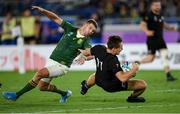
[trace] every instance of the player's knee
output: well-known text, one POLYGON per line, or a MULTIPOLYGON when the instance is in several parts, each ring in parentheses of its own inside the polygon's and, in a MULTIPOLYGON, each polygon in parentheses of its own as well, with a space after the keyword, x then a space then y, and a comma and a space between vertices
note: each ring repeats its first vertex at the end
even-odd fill
POLYGON ((145 81, 143 80, 141 80, 137 82, 135 88, 135 90, 142 90, 146 89, 147 85, 145 81))
POLYGON ((147 85, 147 83, 143 80, 141 80, 140 84, 139 82, 140 89, 146 89, 147 85))
POLYGON ((38 87, 40 91, 47 91, 48 90, 48 86, 44 86, 40 85, 38 87))
POLYGON ((40 70, 36 73, 36 77, 40 79, 39 80, 42 78, 47 78, 49 74, 47 69, 45 68, 44 68, 40 70))

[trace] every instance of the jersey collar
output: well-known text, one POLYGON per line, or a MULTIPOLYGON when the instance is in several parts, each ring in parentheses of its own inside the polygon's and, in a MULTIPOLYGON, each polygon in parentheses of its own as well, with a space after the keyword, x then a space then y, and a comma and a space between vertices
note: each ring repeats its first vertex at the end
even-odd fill
POLYGON ((86 36, 81 35, 79 29, 77 31, 76 37, 79 38, 84 38, 86 36))

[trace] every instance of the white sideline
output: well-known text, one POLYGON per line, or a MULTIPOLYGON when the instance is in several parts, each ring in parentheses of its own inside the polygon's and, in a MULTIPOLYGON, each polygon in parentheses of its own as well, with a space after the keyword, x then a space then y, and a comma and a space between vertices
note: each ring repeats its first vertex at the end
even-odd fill
POLYGON ((170 104, 168 105, 160 104, 158 105, 152 105, 146 106, 142 105, 132 106, 128 106, 116 107, 102 108, 93 108, 79 109, 74 109, 60 110, 51 111, 37 112, 35 113, 58 113, 63 112, 61 113, 66 112, 71 112, 74 113, 72 112, 85 111, 94 111, 109 110, 121 109, 136 108, 143 108, 154 107, 158 108, 156 107, 169 107, 172 106, 170 107, 175 106, 179 105, 177 104, 170 104))

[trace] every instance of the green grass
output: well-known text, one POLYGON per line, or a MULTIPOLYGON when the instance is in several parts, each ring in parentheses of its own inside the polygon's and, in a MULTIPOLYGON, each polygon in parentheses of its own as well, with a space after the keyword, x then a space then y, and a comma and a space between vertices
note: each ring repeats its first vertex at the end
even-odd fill
MULTIPOLYGON (((67 75, 55 79, 51 82, 58 87, 65 90, 68 89, 72 90, 73 94, 68 100, 67 104, 59 104, 59 95, 55 93, 45 92, 40 92, 37 88, 25 94, 19 99, 14 102, 5 100, 0 94, 0 113, 43 113, 43 112, 47 113, 51 113, 55 112, 60 113, 60 112, 65 113, 180 113, 180 79, 174 82, 167 82, 163 71, 140 71, 134 79, 144 79, 148 85, 147 89, 143 95, 146 99, 146 103, 126 103, 126 99, 130 94, 132 92, 123 92, 109 93, 105 92, 99 87, 95 86, 89 90, 87 95, 83 96, 79 94, 80 88, 80 82, 88 77, 93 71, 70 71, 67 75)), ((16 72, 0 72, 0 82, 3 84, 0 90, 1 94, 4 91, 17 91, 23 87, 32 77, 34 73, 33 72, 29 72, 24 75, 20 75, 16 72)), ((180 71, 173 71, 173 74, 178 77, 180 75, 180 71)))

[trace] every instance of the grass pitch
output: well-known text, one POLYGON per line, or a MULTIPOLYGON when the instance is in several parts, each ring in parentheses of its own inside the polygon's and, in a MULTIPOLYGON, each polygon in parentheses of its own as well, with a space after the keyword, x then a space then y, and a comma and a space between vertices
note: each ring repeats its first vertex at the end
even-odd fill
POLYGON ((143 95, 146 99, 146 103, 127 103, 126 98, 130 95, 129 91, 125 92, 109 93, 105 92, 99 87, 95 86, 89 90, 85 96, 80 95, 80 82, 88 77, 93 71, 70 71, 66 76, 56 78, 51 82, 59 88, 65 90, 69 89, 72 90, 73 94, 68 100, 67 104, 59 104, 59 95, 55 93, 45 92, 40 92, 37 88, 25 94, 19 99, 16 101, 9 101, 5 100, 2 96, 2 91, 17 91, 23 87, 33 76, 35 72, 28 72, 24 75, 20 75, 16 72, 0 72, 0 82, 3 84, 0 90, 0 113, 180 113, 180 76, 180 71, 174 71, 172 72, 179 80, 172 82, 167 82, 165 75, 163 71, 142 71, 138 72, 138 73, 134 79, 142 79, 146 81, 148 85, 147 89, 143 95))

